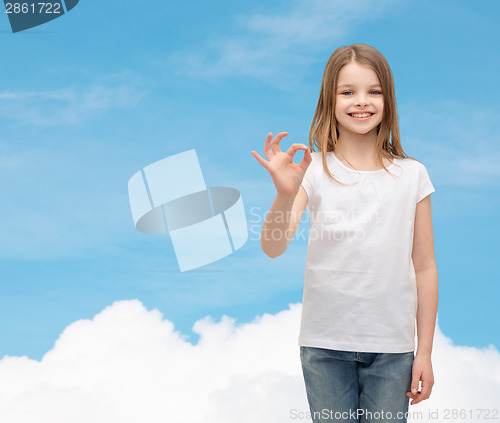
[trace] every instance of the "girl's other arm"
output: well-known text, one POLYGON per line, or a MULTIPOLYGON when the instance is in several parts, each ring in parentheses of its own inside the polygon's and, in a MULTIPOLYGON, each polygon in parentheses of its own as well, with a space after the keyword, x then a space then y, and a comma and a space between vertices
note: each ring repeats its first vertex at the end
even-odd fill
POLYGON ((435 259, 430 194, 417 204, 416 209, 412 258, 416 276, 418 302, 417 317, 417 333, 418 343, 413 368, 412 392, 409 396, 413 399, 412 405, 429 398, 434 382, 431 360, 432 347, 437 314, 438 300, 438 273, 435 259), (418 393, 419 381, 422 381, 422 391, 418 393), (417 393, 413 394, 416 388, 417 393))

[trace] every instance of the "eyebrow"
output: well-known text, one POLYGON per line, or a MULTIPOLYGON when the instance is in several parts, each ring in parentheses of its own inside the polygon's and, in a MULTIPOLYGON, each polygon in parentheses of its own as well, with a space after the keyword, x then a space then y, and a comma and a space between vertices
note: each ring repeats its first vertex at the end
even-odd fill
MULTIPOLYGON (((338 89, 342 88, 353 87, 353 85, 351 84, 341 84, 337 87, 338 89)), ((377 83, 378 84, 373 84, 369 86, 369 88, 380 87, 381 89, 381 84, 377 83)))

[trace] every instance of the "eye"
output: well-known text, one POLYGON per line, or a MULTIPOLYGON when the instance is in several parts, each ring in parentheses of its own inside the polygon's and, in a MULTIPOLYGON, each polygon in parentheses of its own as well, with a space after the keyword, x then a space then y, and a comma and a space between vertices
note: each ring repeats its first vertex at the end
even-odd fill
POLYGON ((382 94, 382 92, 378 90, 373 90, 369 93, 372 94, 374 93, 375 95, 382 94))
POLYGON ((350 92, 352 95, 352 91, 345 91, 341 93, 344 95, 348 95, 350 92))

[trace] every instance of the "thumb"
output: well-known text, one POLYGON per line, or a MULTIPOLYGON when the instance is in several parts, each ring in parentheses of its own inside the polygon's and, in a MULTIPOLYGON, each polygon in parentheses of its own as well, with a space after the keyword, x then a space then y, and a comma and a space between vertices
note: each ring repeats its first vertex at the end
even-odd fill
POLYGON ((419 376, 415 375, 413 375, 411 386, 411 393, 415 395, 416 394, 417 394, 419 386, 419 376))

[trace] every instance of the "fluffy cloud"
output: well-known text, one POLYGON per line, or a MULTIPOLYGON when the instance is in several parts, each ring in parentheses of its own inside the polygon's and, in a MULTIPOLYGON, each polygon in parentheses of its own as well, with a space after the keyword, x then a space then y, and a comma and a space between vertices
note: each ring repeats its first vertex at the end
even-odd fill
POLYGON ((37 91, 20 90, 16 91, 0 91, 0 118, 6 119, 10 124, 14 123, 24 126, 28 125, 38 127, 52 127, 82 125, 91 117, 100 116, 107 111, 117 108, 125 108, 133 106, 148 94, 145 90, 139 88, 137 78, 127 72, 108 76, 92 84, 79 86, 72 85, 53 90, 37 91))
MULTIPOLYGON (((296 342, 300 317, 300 304, 296 304, 277 314, 259 316, 252 323, 238 325, 229 316, 216 323, 208 317, 195 322, 193 330, 201 336, 197 344, 192 346, 158 310, 148 310, 137 300, 116 302, 90 320, 80 320, 66 328, 52 349, 39 361, 23 357, 4 357, 0 362, 0 421, 12 423, 36 422, 65 423, 94 422, 119 423, 180 421, 185 422, 270 422, 309 421, 296 418, 298 411, 306 414, 308 410, 296 342)), ((439 421, 428 417, 428 409, 439 409, 441 420, 446 409, 500 408, 500 354, 492 347, 486 350, 456 346, 437 329, 433 360, 436 383, 431 399, 410 408, 412 412, 421 411, 423 416, 413 421, 439 421)))
POLYGON ((275 13, 240 14, 232 16, 225 27, 225 33, 212 33, 197 47, 170 53, 170 66, 181 75, 196 78, 212 79, 233 77, 242 78, 254 78, 272 83, 275 87, 290 90, 290 84, 296 83, 300 78, 300 69, 308 66, 317 61, 310 52, 332 44, 332 40, 340 40, 348 33, 365 22, 380 17, 387 8, 394 4, 394 0, 385 0, 367 3, 360 7, 358 3, 333 0, 295 0, 288 3, 286 8, 275 13))

